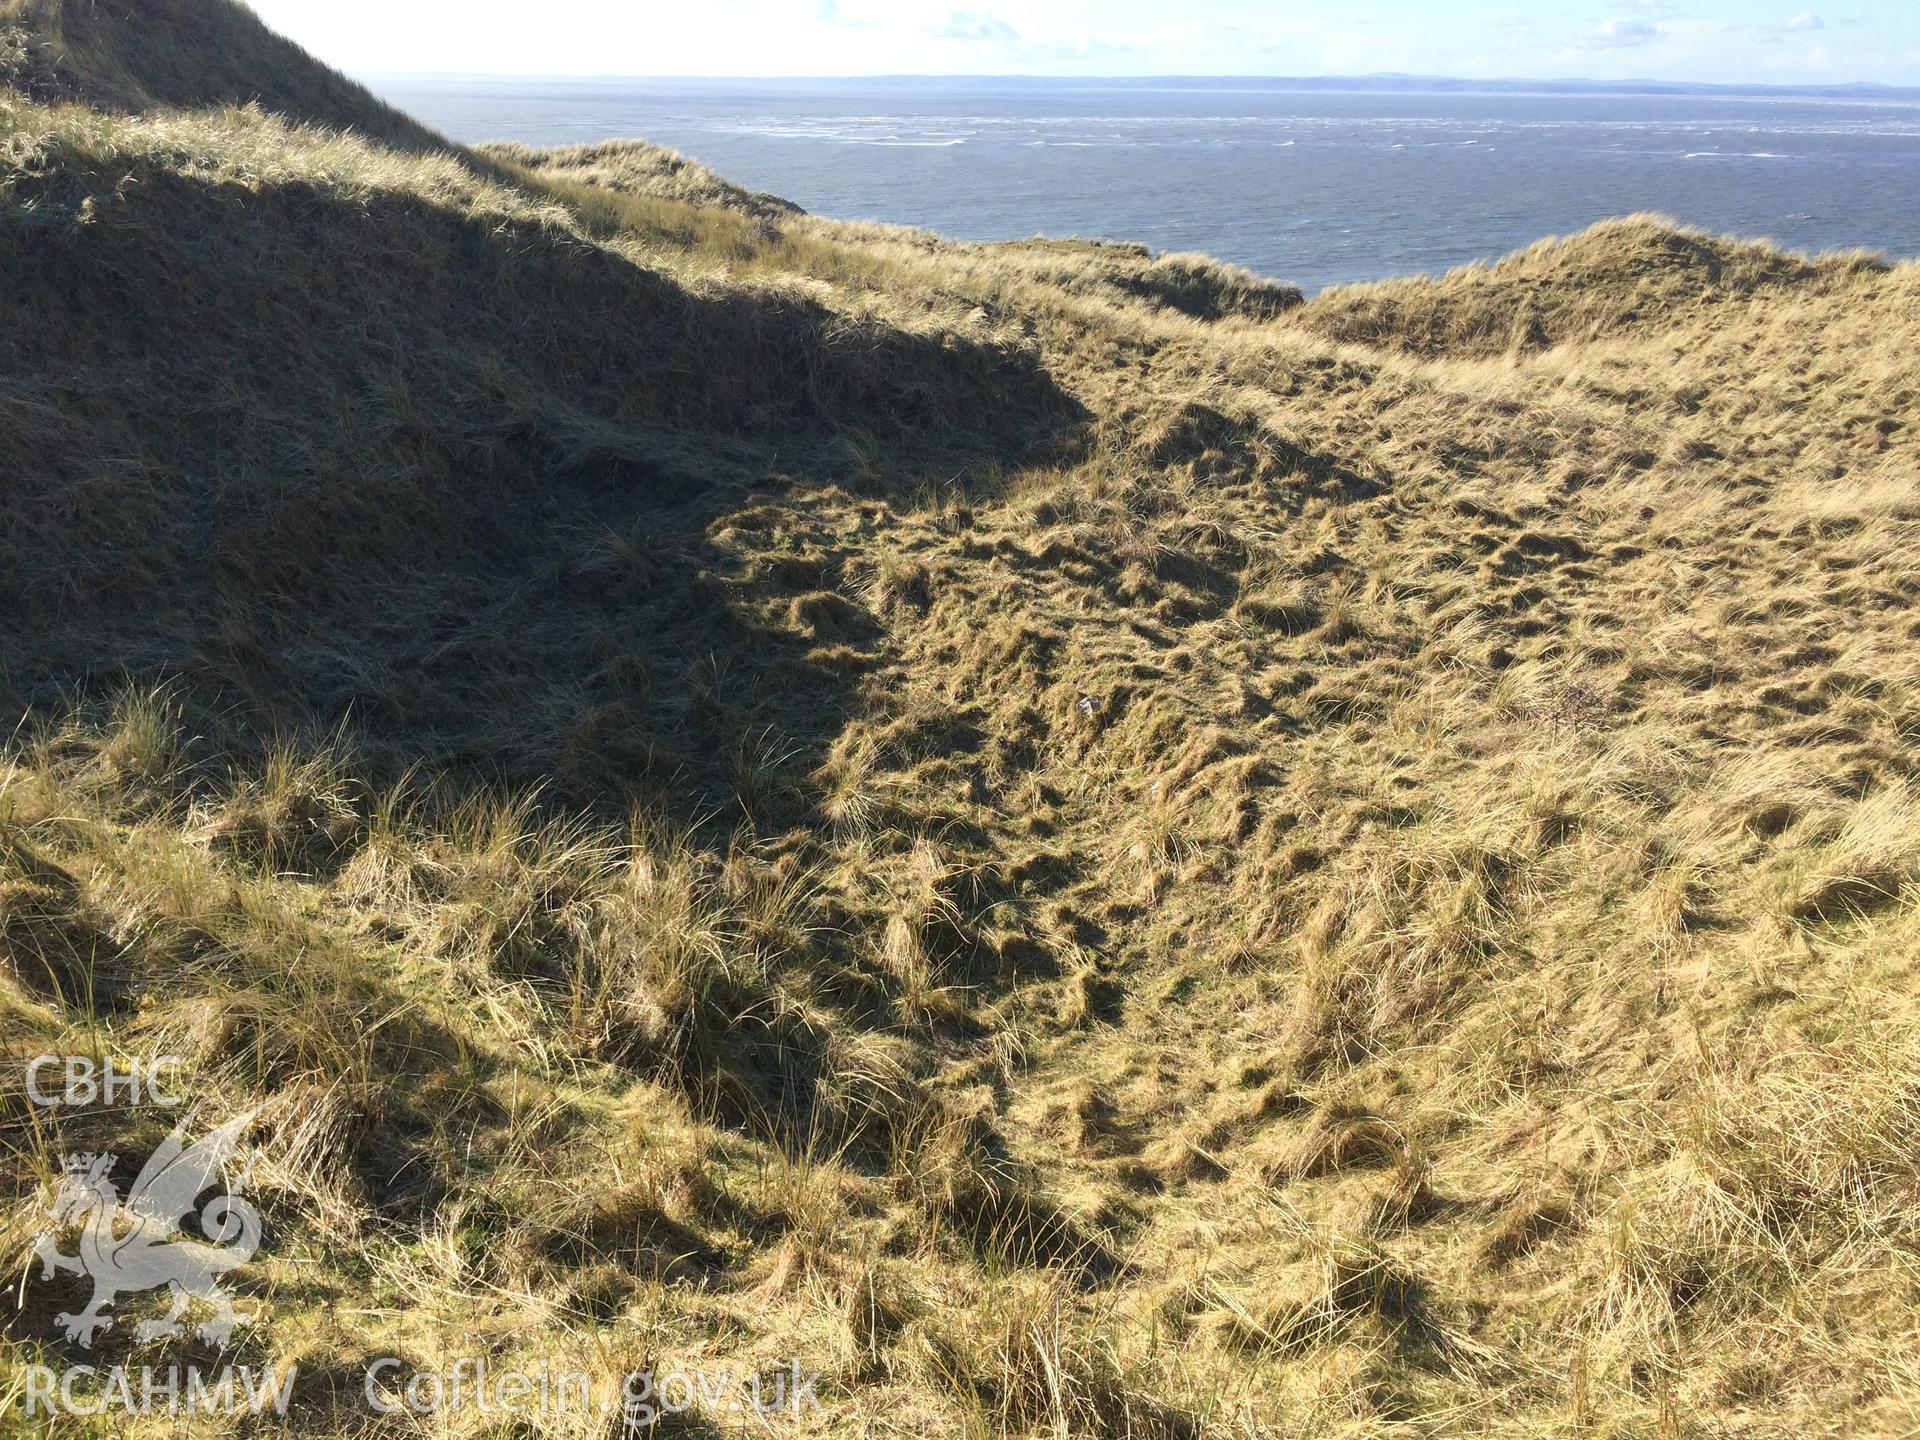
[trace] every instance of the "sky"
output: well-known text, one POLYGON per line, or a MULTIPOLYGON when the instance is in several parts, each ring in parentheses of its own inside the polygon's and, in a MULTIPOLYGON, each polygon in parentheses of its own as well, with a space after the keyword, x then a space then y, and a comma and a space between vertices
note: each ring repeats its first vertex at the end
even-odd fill
POLYGON ((1645 79, 1784 84, 1872 82, 1920 86, 1920 4, 1913 0, 1863 0, 1804 8, 1805 0, 1269 0, 957 0, 866 0, 543 0, 531 6, 524 0, 250 0, 262 18, 336 66, 358 74, 706 75, 1019 74, 1050 75, 1348 75, 1392 71, 1470 77, 1645 79))

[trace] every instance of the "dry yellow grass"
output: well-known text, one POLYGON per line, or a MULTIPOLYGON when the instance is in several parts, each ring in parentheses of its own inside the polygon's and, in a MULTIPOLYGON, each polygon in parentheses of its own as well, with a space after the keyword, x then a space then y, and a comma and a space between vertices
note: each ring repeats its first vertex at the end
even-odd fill
POLYGON ((736 210, 763 220, 800 214, 797 206, 779 197, 744 190, 676 152, 641 141, 614 141, 541 150, 521 144, 498 143, 479 147, 479 153, 501 163, 533 171, 545 179, 575 182, 622 194, 651 196, 697 206, 736 210))
MULTIPOLYGON (((242 1354, 302 1370, 295 1433, 359 1434, 358 1367, 375 1354, 585 1368, 606 1388, 636 1365, 818 1369, 824 1408, 788 1430, 834 1435, 1910 1434, 1920 1422, 1920 1010, 1916 388, 1920 271, 1859 256, 1802 258, 1637 217, 1453 276, 1298 297, 1200 260, 1045 241, 994 247, 738 207, 738 195, 633 149, 588 164, 380 143, 301 106, 318 80, 275 73, 260 108, 76 105, 29 86, 0 94, 1 607, 0 1000, 8 1052, 178 1053, 209 1112, 262 1106, 252 1140, 271 1242, 242 1278, 265 1312, 242 1354)), ((3 1072, 7 1261, 18 1264, 63 1151, 150 1151, 162 1118, 106 1111, 32 1129, 14 1063, 3 1072)), ((73 1297, 34 1274, 5 1330, 9 1365, 63 1356, 49 1319, 73 1297)), ((163 1365, 176 1351, 132 1342, 133 1299, 103 1353, 163 1365)), ((542 1414, 515 1433, 606 1435, 602 1420, 542 1414)), ((499 1416, 454 1415, 435 1434, 499 1434, 499 1416)))

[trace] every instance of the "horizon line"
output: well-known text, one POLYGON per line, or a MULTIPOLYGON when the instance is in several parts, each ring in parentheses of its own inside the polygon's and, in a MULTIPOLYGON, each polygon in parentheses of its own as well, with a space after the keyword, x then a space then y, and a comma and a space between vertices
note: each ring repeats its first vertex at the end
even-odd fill
POLYGON ((1095 75, 1030 72, 953 72, 901 71, 760 74, 726 73, 531 72, 354 68, 346 73, 368 79, 555 81, 582 83, 720 81, 751 83, 780 82, 985 81, 1098 85, 1139 85, 1165 83, 1247 84, 1270 87, 1297 85, 1325 88, 1335 85, 1394 82, 1402 90, 1419 85, 1519 87, 1532 86, 1578 87, 1601 92, 1661 91, 1827 95, 1843 92, 1869 92, 1893 97, 1920 96, 1920 83, 1905 85, 1866 80, 1810 82, 1704 81, 1639 78, 1604 79, 1588 76, 1462 76, 1385 71, 1345 74, 1297 75, 1183 72, 1095 75))

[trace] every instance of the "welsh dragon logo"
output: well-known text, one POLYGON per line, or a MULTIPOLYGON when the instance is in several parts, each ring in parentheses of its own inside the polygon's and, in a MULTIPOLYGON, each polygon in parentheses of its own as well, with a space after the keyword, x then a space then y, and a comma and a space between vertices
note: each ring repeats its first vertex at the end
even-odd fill
POLYGON ((113 1323, 104 1313, 119 1295, 167 1287, 172 1304, 164 1318, 140 1322, 134 1333, 141 1342, 184 1334, 183 1316, 194 1298, 210 1306, 214 1314, 196 1329, 202 1340, 225 1347, 235 1327, 250 1323, 253 1317, 238 1312, 218 1281, 224 1274, 246 1263, 258 1249, 262 1232, 258 1210, 233 1192, 216 1195, 198 1210, 197 1223, 205 1243, 180 1233, 198 1198, 216 1183, 252 1117, 244 1114, 190 1145, 177 1128, 148 1160, 123 1201, 111 1177, 115 1154, 82 1153, 66 1157, 62 1181, 51 1207, 51 1225, 38 1236, 33 1253, 41 1261, 43 1280, 63 1270, 92 1278, 92 1300, 80 1314, 63 1313, 55 1318, 69 1339, 86 1348, 113 1323), (78 1254, 62 1253, 57 1236, 78 1226, 78 1254))

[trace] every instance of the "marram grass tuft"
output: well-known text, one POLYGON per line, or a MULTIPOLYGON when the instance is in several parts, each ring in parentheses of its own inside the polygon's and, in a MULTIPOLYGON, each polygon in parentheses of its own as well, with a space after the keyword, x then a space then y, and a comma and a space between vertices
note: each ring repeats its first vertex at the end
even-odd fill
MULTIPOLYGON (((296 1375, 286 1433, 607 1436, 621 1429, 596 1406, 378 1419, 361 1394, 368 1364, 582 1373, 604 1399, 632 1372, 817 1376, 817 1406, 755 1420, 772 1433, 850 1436, 1909 1435, 1920 1425, 1920 800, 1920 428, 1920 271, 1861 255, 1806 257, 1637 216, 1448 276, 1300 295, 1200 258, 1057 240, 990 246, 810 217, 648 145, 460 151, 314 63, 227 0, 13 0, 0 10, 0 992, 6 1380, 82 1358, 59 1332, 85 1281, 28 1265, 67 1154, 151 1155, 177 1117, 149 1106, 35 1107, 24 1083, 31 1056, 176 1056, 197 1124, 249 1112, 250 1187, 268 1238, 232 1283, 256 1318, 226 1360, 296 1375)), ((193 1339, 139 1338, 166 1298, 127 1293, 87 1364, 213 1364, 193 1339)), ((225 1419, 113 1415, 89 1433, 226 1434, 225 1419)), ((733 1433, 741 1417, 702 1401, 674 1433, 733 1433)))

